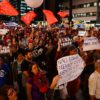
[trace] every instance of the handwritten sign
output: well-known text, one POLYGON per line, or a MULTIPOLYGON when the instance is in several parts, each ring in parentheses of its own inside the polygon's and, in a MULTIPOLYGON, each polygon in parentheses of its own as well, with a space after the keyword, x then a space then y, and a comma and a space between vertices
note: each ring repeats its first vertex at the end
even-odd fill
POLYGON ((84 68, 84 62, 82 58, 77 54, 75 55, 63 57, 59 59, 58 59, 57 63, 57 67, 58 73, 61 77, 61 78, 58 83, 58 86, 64 84, 73 80, 77 78, 82 72, 84 68))
POLYGON ((4 35, 10 30, 7 29, 0 29, 0 35, 4 35))
POLYGON ((86 37, 84 38, 83 51, 85 51, 96 50, 100 49, 100 44, 99 40, 95 37, 86 37))
POLYGON ((67 47, 68 45, 72 45, 72 40, 68 37, 62 37, 64 38, 60 38, 59 41, 59 42, 61 46, 61 48, 67 47))
POLYGON ((0 54, 10 53, 8 52, 10 52, 10 48, 5 46, 5 47, 0 48, 0 54))

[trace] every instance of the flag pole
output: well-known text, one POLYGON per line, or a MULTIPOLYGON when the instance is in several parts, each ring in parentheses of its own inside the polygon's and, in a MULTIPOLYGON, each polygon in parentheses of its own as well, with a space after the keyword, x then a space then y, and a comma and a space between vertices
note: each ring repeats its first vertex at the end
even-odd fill
MULTIPOLYGON (((43 9, 45 9, 45 0, 43 2, 43 9)), ((45 16, 43 16, 43 21, 45 21, 45 16)))
POLYGON ((69 24, 71 28, 72 26, 72 10, 73 0, 69 0, 69 24))

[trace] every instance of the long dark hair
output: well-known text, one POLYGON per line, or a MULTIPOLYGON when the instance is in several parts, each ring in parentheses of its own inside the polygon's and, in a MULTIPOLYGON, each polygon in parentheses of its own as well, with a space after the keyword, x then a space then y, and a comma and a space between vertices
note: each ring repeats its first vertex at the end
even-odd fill
POLYGON ((34 75, 34 73, 32 73, 32 66, 34 65, 38 65, 38 63, 37 62, 33 62, 29 64, 28 73, 30 77, 33 77, 34 75))

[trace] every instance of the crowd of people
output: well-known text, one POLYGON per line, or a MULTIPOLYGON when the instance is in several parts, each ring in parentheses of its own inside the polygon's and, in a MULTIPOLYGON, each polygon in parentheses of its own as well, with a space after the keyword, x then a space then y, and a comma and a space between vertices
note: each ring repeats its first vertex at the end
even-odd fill
POLYGON ((65 27, 67 26, 63 24, 59 24, 48 26, 38 26, 40 25, 32 26, 26 26, 19 24, 21 25, 11 27, 7 26, 1 21, 0 24, 0 29, 8 29, 9 31, 4 35, 0 35, 0 100, 100 100, 100 49, 96 50, 84 51, 83 50, 84 37, 96 37, 99 41, 100 43, 100 30, 93 27, 88 30, 82 29, 75 29, 71 27, 65 27), (61 77, 58 73, 57 68, 57 60, 62 57, 66 56, 75 55, 73 54, 78 54, 81 56, 85 63, 84 65, 84 69, 80 76, 74 80, 70 82, 69 82, 63 87, 61 89, 57 88, 57 84, 61 77), (69 38, 70 42, 70 44, 65 47, 61 46, 61 43, 58 41, 62 38, 69 38), (86 36, 79 36, 78 34, 79 30, 86 31, 86 36), (6 47, 5 52, 1 52, 3 47, 6 47))

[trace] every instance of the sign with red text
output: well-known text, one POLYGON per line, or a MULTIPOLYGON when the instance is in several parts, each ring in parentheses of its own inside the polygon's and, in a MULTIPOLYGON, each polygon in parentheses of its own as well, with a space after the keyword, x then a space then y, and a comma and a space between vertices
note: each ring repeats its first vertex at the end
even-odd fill
POLYGON ((59 41, 59 42, 61 46, 61 48, 64 48, 68 46, 68 45, 72 45, 72 40, 68 37, 62 37, 64 38, 60 38, 59 41))
POLYGON ((61 77, 61 78, 58 83, 58 86, 64 84, 73 80, 80 76, 80 75, 82 72, 84 68, 84 61, 77 53, 76 55, 68 56, 63 57, 57 60, 57 67, 58 73, 61 77))

